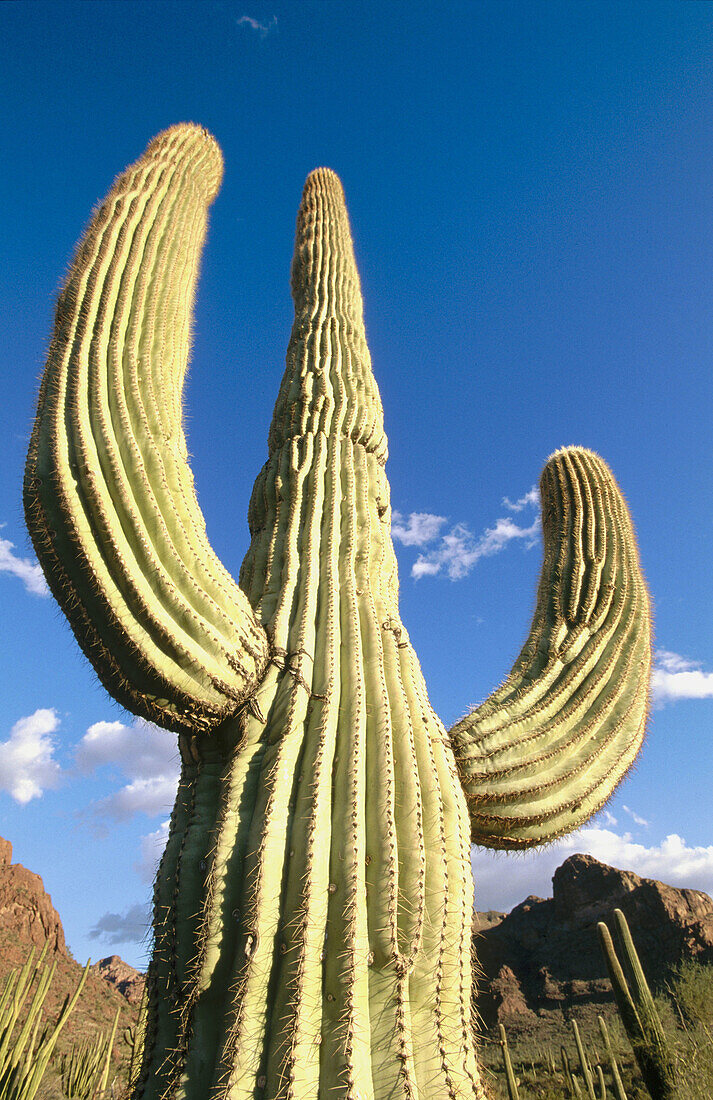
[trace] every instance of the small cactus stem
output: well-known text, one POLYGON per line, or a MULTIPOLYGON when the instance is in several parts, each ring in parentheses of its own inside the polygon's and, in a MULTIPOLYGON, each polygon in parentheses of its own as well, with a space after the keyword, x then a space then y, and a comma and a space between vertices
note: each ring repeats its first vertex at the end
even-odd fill
POLYGON ((595 1097, 595 1100, 607 1100, 607 1090, 604 1076, 602 1068, 600 1064, 595 1065, 595 1071, 597 1076, 597 1080, 599 1087, 599 1093, 598 1097, 595 1097))
POLYGON ((509 1100, 519 1100, 519 1092, 516 1078, 512 1064, 508 1044, 506 1031, 503 1024, 499 1024, 500 1045, 502 1053, 506 1077, 506 1082, 509 1100))
POLYGON ((537 604, 530 635, 505 684, 450 731, 460 775, 469 802, 473 840, 492 847, 521 848, 548 841, 582 824, 607 801, 635 758, 643 738, 647 714, 651 653, 649 600, 641 574, 632 526, 623 500, 608 466, 592 452, 574 447, 557 453, 547 463, 541 481, 545 551, 537 604))
POLYGON ((584 1047, 576 1020, 573 1019, 571 1022, 582 1075, 590 1100, 596 1100, 594 1088, 594 1082, 590 1065, 584 1047))
POLYGON ((599 1016, 598 1022, 608 1057, 616 1096, 616 1100, 627 1100, 626 1094, 616 1058, 614 1054, 613 1048, 607 1025, 603 1017, 599 1016))
POLYGON ((267 661, 267 639, 247 600, 211 550, 194 491, 181 421, 181 394, 187 362, 193 291, 209 206, 218 190, 223 163, 217 144, 199 126, 177 126, 154 139, 144 155, 119 178, 87 229, 58 302, 54 336, 50 348, 26 469, 24 497, 28 527, 51 588, 103 683, 128 709, 180 732, 208 729, 253 693, 267 661))
POLYGON ((574 1076, 572 1072, 567 1052, 565 1048, 561 1046, 561 1059, 566 1086, 569 1090, 571 1097, 581 1097, 581 1088, 577 1080, 574 1076))

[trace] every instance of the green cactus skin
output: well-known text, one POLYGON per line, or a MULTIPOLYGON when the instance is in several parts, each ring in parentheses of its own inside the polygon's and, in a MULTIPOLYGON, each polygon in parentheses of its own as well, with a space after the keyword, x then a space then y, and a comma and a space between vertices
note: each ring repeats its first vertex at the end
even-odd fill
POLYGON ((136 1097, 243 1100, 483 1100, 473 1035, 470 937, 473 897, 467 793, 480 837, 503 801, 509 814, 486 835, 489 844, 516 847, 562 831, 605 800, 639 747, 649 648, 648 607, 626 512, 607 467, 587 451, 564 451, 551 461, 546 562, 527 660, 512 675, 546 679, 537 708, 549 741, 534 770, 519 774, 512 729, 503 750, 515 779, 503 784, 498 763, 495 800, 480 802, 491 746, 478 718, 457 725, 452 742, 430 705, 419 665, 399 616, 382 408, 365 340, 360 289, 341 184, 331 171, 319 168, 307 179, 299 212, 292 275, 295 320, 268 442, 268 459, 257 479, 248 511, 251 541, 236 587, 208 548, 187 465, 180 463, 180 395, 197 252, 220 170, 214 141, 201 128, 185 125, 162 134, 116 184, 80 246, 59 311, 28 462, 25 508, 38 555, 98 675, 127 706, 178 731, 182 772, 167 845, 155 884, 154 932, 144 1056, 136 1097), (573 514, 557 478, 587 470, 572 486, 573 514), (170 348, 167 376, 160 375, 161 344, 170 348), (151 419, 170 409, 169 429, 151 419), (186 552, 170 553, 174 537, 186 552))

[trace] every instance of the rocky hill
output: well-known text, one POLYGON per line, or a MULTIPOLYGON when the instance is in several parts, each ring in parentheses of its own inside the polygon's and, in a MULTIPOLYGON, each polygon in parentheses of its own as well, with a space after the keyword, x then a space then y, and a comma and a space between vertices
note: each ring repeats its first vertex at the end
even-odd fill
MULTIPOLYGON (((21 967, 34 947, 36 958, 44 944, 48 942, 47 963, 56 962, 56 970, 44 1007, 45 1019, 54 1020, 68 995, 76 989, 83 969, 67 949, 61 920, 44 888, 41 877, 19 864, 12 863, 12 847, 10 841, 0 838, 0 990, 10 970, 21 967)), ((79 1001, 60 1038, 58 1050, 67 1050, 74 1042, 95 1038, 98 1032, 109 1033, 118 1007, 120 1011, 118 1038, 115 1049, 117 1063, 123 1059, 125 1051, 121 1038, 124 1028, 135 1021, 137 993, 140 1000, 142 976, 115 956, 101 961, 91 968, 79 1001)))
POLYGON ((671 886, 616 869, 586 855, 572 855, 554 872, 552 899, 530 896, 507 915, 490 913, 477 916, 474 946, 483 972, 477 1005, 487 1028, 500 1021, 511 1027, 527 1027, 551 1013, 568 1013, 573 1007, 604 1005, 613 1000, 596 930, 597 922, 610 918, 615 907, 624 911, 650 984, 663 987, 683 958, 713 964, 713 900, 705 893, 671 886))

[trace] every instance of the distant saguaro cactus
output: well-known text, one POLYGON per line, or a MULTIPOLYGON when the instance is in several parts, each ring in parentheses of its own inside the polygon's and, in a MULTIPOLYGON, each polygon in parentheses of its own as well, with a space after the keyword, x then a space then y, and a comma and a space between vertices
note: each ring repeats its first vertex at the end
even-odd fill
POLYGON ((143 1064, 134 1095, 149 1098, 376 1100, 484 1097, 473 1038, 470 839, 506 849, 541 843, 578 826, 606 801, 636 755, 644 734, 650 661, 649 609, 628 514, 607 465, 587 450, 567 449, 550 458, 542 478, 545 560, 532 631, 508 681, 448 734, 430 704, 419 665, 399 616, 382 408, 365 340, 360 289, 341 184, 333 172, 319 168, 307 179, 298 216, 292 276, 295 320, 263 465, 247 512, 252 541, 236 586, 211 550, 193 488, 181 422, 181 390, 187 362, 193 284, 209 206, 217 191, 223 166, 217 143, 199 126, 181 125, 164 132, 116 182, 81 242, 60 300, 27 466, 25 496, 28 525, 50 586, 103 683, 126 707, 179 733, 182 771, 168 842, 155 885, 153 954, 143 1064))

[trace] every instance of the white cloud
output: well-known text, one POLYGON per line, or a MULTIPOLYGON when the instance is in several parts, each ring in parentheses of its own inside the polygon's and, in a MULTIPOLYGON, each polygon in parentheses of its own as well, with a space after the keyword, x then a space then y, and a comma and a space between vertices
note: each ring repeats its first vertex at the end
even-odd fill
POLYGON ((540 496, 537 487, 533 486, 524 496, 513 502, 507 497, 504 497, 502 502, 505 507, 512 511, 519 512, 528 507, 539 507, 540 501, 540 496))
POLYGON ((690 847, 678 834, 670 834, 658 845, 646 846, 635 841, 629 833, 620 834, 599 826, 588 826, 544 849, 527 853, 503 853, 474 848, 472 859, 476 891, 476 907, 480 910, 494 909, 507 911, 531 894, 547 898, 552 895, 551 880, 555 870, 569 856, 575 853, 590 854, 600 861, 621 869, 632 871, 641 877, 656 879, 679 888, 697 889, 713 895, 713 845, 690 847))
POLYGON ((665 650, 657 650, 655 655, 657 666, 663 670, 672 673, 677 673, 696 669, 701 666, 699 663, 683 657, 673 652, 665 650))
POLYGON ((406 546, 421 546, 438 537, 441 528, 446 521, 445 517, 424 513, 415 512, 409 514, 407 521, 399 511, 393 511, 392 516, 392 538, 406 546))
POLYGON ((98 940, 111 945, 130 943, 140 943, 147 940, 151 924, 151 914, 150 907, 145 904, 135 904, 122 914, 107 912, 99 919, 94 927, 88 933, 89 938, 98 940))
POLYGON ((13 725, 8 740, 0 743, 0 789, 5 790, 17 803, 24 804, 43 795, 44 789, 57 787, 61 768, 53 756, 57 741, 52 735, 59 726, 59 720, 54 709, 38 709, 31 715, 20 719, 13 725))
POLYGON ((50 592, 40 566, 36 561, 28 558, 20 558, 14 554, 14 544, 6 539, 0 537, 0 571, 7 572, 20 578, 23 582, 27 591, 35 595, 43 597, 49 596, 50 592))
POLYGON ((428 560, 422 555, 420 555, 412 567, 412 575, 416 580, 423 576, 432 576, 438 574, 441 568, 441 562, 428 560))
POLYGON ((125 821, 141 812, 151 817, 169 810, 174 802, 180 767, 175 737, 150 723, 137 719, 131 727, 119 722, 98 722, 91 725, 76 749, 75 758, 78 770, 85 774, 89 774, 104 766, 113 766, 128 782, 117 791, 92 803, 91 811, 95 819, 125 821))
POLYGON ((656 652, 656 661, 651 682, 653 704, 660 706, 679 699, 694 699, 713 698, 713 673, 701 670, 701 662, 692 661, 666 649, 656 652))
MULTIPOLYGON (((439 538, 438 544, 419 554, 410 572, 415 579, 446 573, 451 580, 458 580, 466 576, 480 559, 498 553, 514 540, 520 540, 528 550, 537 543, 541 533, 540 511, 529 526, 520 526, 509 516, 497 518, 494 526, 487 529, 477 538, 465 523, 457 523, 441 535, 441 530, 446 521, 445 517, 426 513, 412 512, 406 520, 399 511, 394 511, 392 519, 392 533, 394 540, 406 546, 423 546, 439 538)), ((503 503, 510 511, 519 512, 528 507, 539 507, 539 493, 535 487, 514 502, 505 496, 503 503)))
POLYGON ((141 850, 140 860, 134 866, 142 881, 153 884, 161 857, 166 846, 168 839, 170 819, 163 821, 158 829, 142 837, 140 842, 141 850))
POLYGON ((141 812, 150 817, 169 811, 175 800, 178 774, 158 776, 145 779, 138 779, 126 785, 116 792, 92 803, 92 811, 95 817, 118 822, 127 821, 141 812))
POLYGON ((244 15, 236 20, 237 26, 243 26, 258 33, 262 39, 273 31, 277 31, 277 18, 274 14, 267 23, 262 23, 249 15, 244 15))

